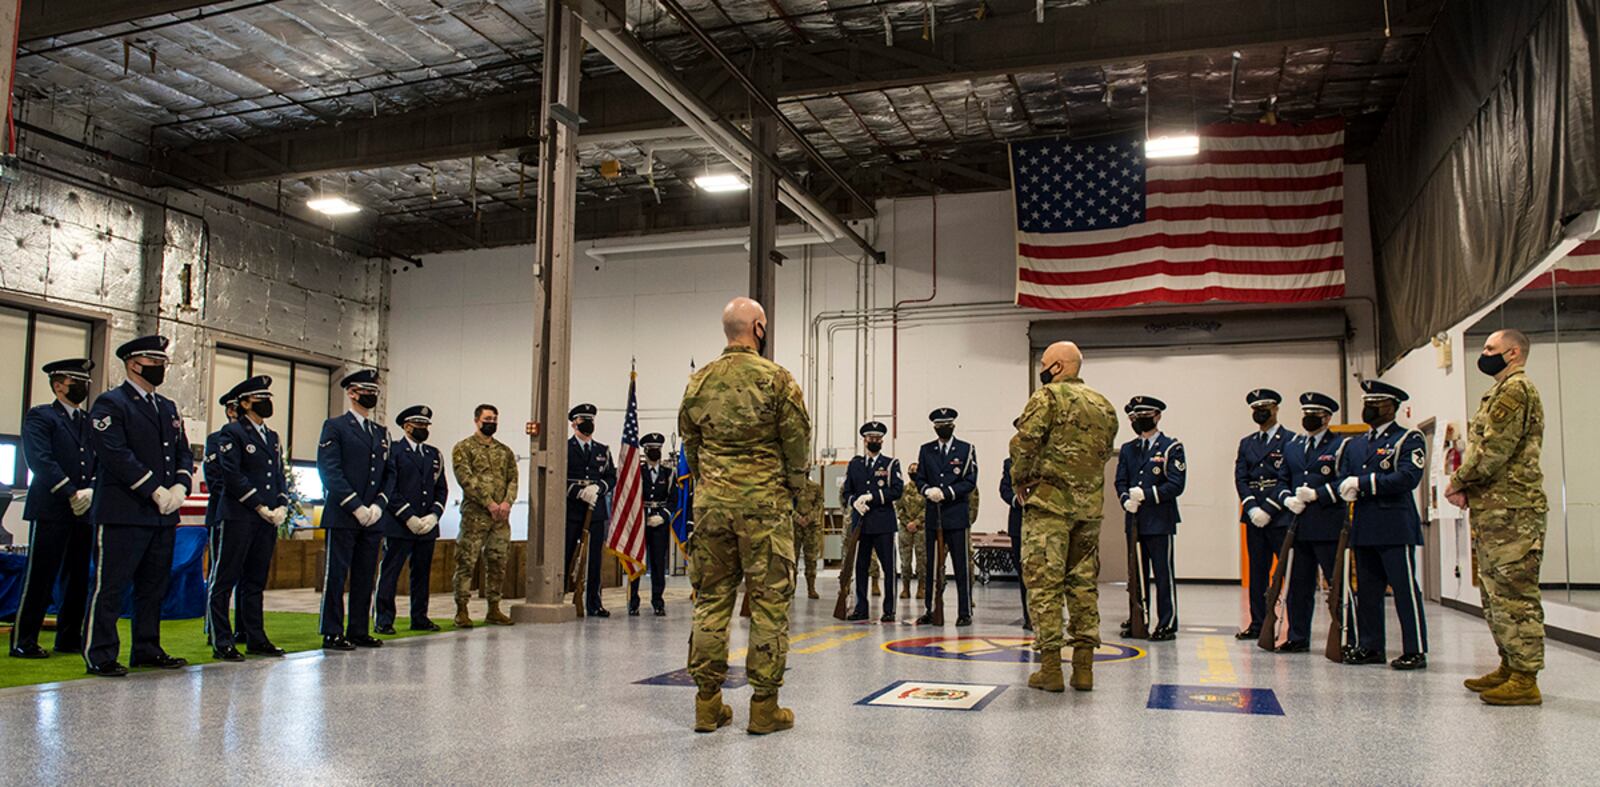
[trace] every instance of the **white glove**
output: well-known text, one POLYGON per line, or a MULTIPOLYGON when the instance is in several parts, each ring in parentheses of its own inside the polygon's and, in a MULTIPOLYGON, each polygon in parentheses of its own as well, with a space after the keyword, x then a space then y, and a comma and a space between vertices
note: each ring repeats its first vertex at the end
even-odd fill
POLYGON ((924 494, 927 500, 937 503, 941 503, 945 501, 945 495, 941 488, 935 487, 929 487, 924 494))
POLYGON ((1303 503, 1308 503, 1316 500, 1317 494, 1316 490, 1308 486, 1300 486, 1295 493, 1295 497, 1303 503))
POLYGON ((75 492, 70 499, 70 506, 72 511, 75 516, 81 516, 89 510, 92 504, 93 494, 93 489, 82 489, 75 492))
POLYGON ((600 492, 599 486, 594 484, 588 484, 581 489, 578 494, 579 499, 592 508, 596 506, 600 492))
POLYGON ((408 529, 415 534, 421 534, 427 529, 423 527, 423 521, 420 517, 412 516, 407 518, 405 524, 408 529))
POLYGON ((1355 501, 1359 494, 1359 479, 1353 476, 1343 480, 1338 487, 1340 496, 1343 500, 1351 502, 1355 501))
POLYGON ((280 506, 273 509, 274 519, 274 525, 281 526, 289 519, 289 513, 286 506, 280 506))
POLYGON ((1123 501, 1123 507, 1128 513, 1133 514, 1137 512, 1141 504, 1130 496, 1130 499, 1123 501))
POLYGON ((179 510, 187 497, 187 492, 183 486, 175 484, 167 488, 169 495, 169 508, 162 513, 166 514, 170 514, 179 510))
POLYGON ((168 507, 170 502, 171 492, 165 487, 158 487, 155 491, 151 493, 151 499, 156 505, 160 513, 164 514, 168 513, 168 507))
POLYGON ((1306 510, 1307 504, 1297 497, 1291 497, 1285 500, 1285 507, 1293 513, 1297 515, 1301 514, 1306 510))
POLYGON ((867 495, 861 495, 854 500, 851 505, 857 513, 864 516, 869 511, 869 499, 867 495))
POLYGON ((652 527, 657 527, 663 525, 665 522, 664 518, 659 515, 652 515, 647 518, 647 526, 652 527))
POLYGON ((423 530, 419 532, 419 535, 430 531, 438 525, 438 515, 430 514, 422 518, 422 522, 425 524, 423 530))
POLYGON ((1252 507, 1248 512, 1248 516, 1252 524, 1257 527, 1265 527, 1271 523, 1272 516, 1259 507, 1252 507))
POLYGON ((1128 499, 1139 504, 1145 501, 1145 494, 1141 487, 1131 487, 1128 492, 1128 499))
POLYGON ((257 506, 255 510, 259 517, 270 524, 277 525, 278 523, 275 517, 274 511, 263 505, 257 506))
POLYGON ((374 510, 376 506, 361 506, 356 509, 354 513, 356 519, 362 527, 367 527, 377 522, 378 516, 374 510))

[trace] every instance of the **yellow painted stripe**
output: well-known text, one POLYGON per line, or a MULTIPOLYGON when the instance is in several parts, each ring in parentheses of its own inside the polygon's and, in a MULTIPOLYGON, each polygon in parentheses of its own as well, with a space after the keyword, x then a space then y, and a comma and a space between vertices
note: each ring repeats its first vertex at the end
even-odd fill
POLYGON ((1232 661, 1231 652, 1224 637, 1211 635, 1200 638, 1197 644, 1198 656, 1205 667, 1205 675, 1200 678, 1200 683, 1237 683, 1238 677, 1232 661))

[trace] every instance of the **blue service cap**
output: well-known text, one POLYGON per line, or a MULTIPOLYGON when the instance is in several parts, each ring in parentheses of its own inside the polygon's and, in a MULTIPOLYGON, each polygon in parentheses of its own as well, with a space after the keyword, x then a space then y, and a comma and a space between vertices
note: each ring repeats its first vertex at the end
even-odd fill
POLYGON ((42 371, 48 376, 61 376, 88 381, 90 376, 95 364, 91 359, 67 359, 54 361, 46 364, 42 367, 42 371))
POLYGON ((640 438, 640 447, 660 447, 664 445, 665 439, 662 433, 652 433, 646 434, 640 438))
POLYGON ((588 403, 582 403, 570 408, 568 416, 570 421, 574 421, 586 417, 592 419, 596 416, 598 411, 595 405, 588 403))
POLYGON ((376 390, 379 386, 379 375, 376 369, 364 369, 350 373, 341 379, 340 384, 341 388, 367 388, 376 390))
POLYGON ((883 437, 887 432, 887 427, 882 422, 876 421, 868 421, 859 427, 859 434, 864 437, 869 436, 883 437))
POLYGON ((424 405, 412 405, 402 410, 396 418, 396 424, 402 426, 408 422, 412 422, 427 425, 431 424, 432 413, 431 408, 424 405))
POLYGON ((1304 392, 1299 399, 1302 409, 1307 410, 1320 410, 1330 413, 1335 413, 1340 409, 1336 400, 1329 396, 1318 392, 1304 392))
POLYGON ((119 346, 115 351, 118 358, 125 361, 137 357, 153 358, 165 361, 169 357, 166 351, 170 341, 167 337, 157 335, 150 335, 134 339, 119 346))
POLYGON ((929 416, 929 420, 935 424, 948 423, 952 423, 957 419, 958 413, 955 409, 947 407, 941 407, 930 412, 929 416))
POLYGON ((1410 396, 1402 389, 1396 386, 1376 380, 1363 380, 1361 386, 1364 392, 1364 399, 1371 400, 1391 399, 1397 402, 1406 402, 1410 396))
POLYGON ((1131 398, 1125 408, 1125 413, 1131 414, 1136 411, 1144 410, 1148 411, 1163 412, 1167 406, 1163 401, 1154 397, 1139 395, 1131 398))
POLYGON ((1247 404, 1251 407, 1256 407, 1270 404, 1275 405, 1282 402, 1282 396, 1275 390, 1264 388, 1258 388, 1249 392, 1246 397, 1247 404))

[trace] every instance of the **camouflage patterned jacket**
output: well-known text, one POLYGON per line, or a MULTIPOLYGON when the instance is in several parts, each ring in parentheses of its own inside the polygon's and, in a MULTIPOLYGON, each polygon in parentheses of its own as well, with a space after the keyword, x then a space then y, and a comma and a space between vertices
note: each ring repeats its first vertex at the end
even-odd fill
POLYGON ((1455 486, 1465 491, 1471 509, 1531 509, 1541 512, 1548 511, 1540 462, 1544 427, 1544 417, 1540 395, 1522 369, 1516 369, 1497 382, 1484 394, 1468 428, 1468 447, 1464 461, 1453 477, 1455 486))
POLYGON ((461 509, 463 518, 489 518, 487 506, 515 500, 518 486, 518 467, 514 452, 505 444, 497 440, 482 442, 475 436, 469 436, 456 444, 452 451, 452 466, 463 495, 461 509))
POLYGON ((980 498, 980 491, 975 488, 970 494, 967 499, 968 503, 968 521, 969 527, 975 524, 978 518, 980 498))
POLYGON ((1103 515, 1105 466, 1114 451, 1113 442, 1119 425, 1111 402, 1076 376, 1060 379, 1037 390, 1027 402, 1010 445, 1013 487, 1024 493, 1027 506, 1079 520, 1099 519, 1103 515))
POLYGON ((925 517, 926 501, 914 484, 906 483, 902 495, 895 503, 899 523, 903 531, 920 531, 925 517))
POLYGON ((808 478, 806 482, 806 489, 797 496, 796 501, 795 517, 796 525, 813 527, 822 525, 824 514, 824 498, 821 484, 808 478))
POLYGON ((679 411, 679 430, 695 482, 696 506, 741 509, 776 507, 792 509, 793 501, 805 491, 811 425, 800 388, 786 369, 743 346, 731 345, 717 358, 690 377, 679 411))

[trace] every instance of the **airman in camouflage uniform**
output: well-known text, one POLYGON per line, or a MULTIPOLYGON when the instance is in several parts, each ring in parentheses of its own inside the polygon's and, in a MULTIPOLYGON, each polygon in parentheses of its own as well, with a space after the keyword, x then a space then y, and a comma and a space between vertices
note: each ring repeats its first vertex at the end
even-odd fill
POLYGON ((518 472, 516 456, 508 446, 492 437, 498 422, 498 412, 490 406, 480 406, 475 416, 476 433, 456 443, 452 451, 452 465, 462 492, 460 532, 457 537, 453 585, 457 611, 455 619, 457 627, 471 627, 467 611, 472 576, 481 552, 485 565, 484 588, 489 604, 488 624, 510 625, 513 620, 500 609, 505 568, 510 547, 509 512, 517 494, 518 472))
POLYGON ((1065 597, 1073 650, 1071 686, 1080 691, 1092 690, 1092 656, 1100 643, 1097 580, 1099 569, 1098 541, 1102 514, 1105 466, 1112 454, 1118 422, 1110 402, 1078 377, 1083 359, 1074 343, 1057 341, 1043 353, 1041 379, 1046 382, 1028 400, 1010 444, 1013 487, 1024 502, 1022 559, 1030 616, 1036 630, 1035 648, 1042 668, 1029 677, 1029 686, 1059 693, 1065 689, 1061 667, 1062 631, 1062 602, 1065 597))
POLYGON ((973 550, 972 543, 973 528, 978 518, 980 499, 980 490, 975 487, 968 497, 968 518, 969 526, 965 532, 965 545, 970 567, 967 574, 970 604, 973 608, 977 606, 976 596, 971 592, 972 584, 977 573, 976 568, 976 554, 973 550))
POLYGON ((803 566, 806 579, 808 598, 815 599, 819 598, 816 588, 817 562, 821 549, 822 531, 824 516, 824 502, 822 486, 819 482, 807 479, 805 490, 798 496, 794 519, 795 554, 797 558, 803 557, 803 566))
POLYGON ((759 735, 793 727, 794 713, 777 705, 788 649, 789 612, 794 588, 794 499, 807 492, 807 465, 811 426, 800 389, 786 369, 760 356, 768 338, 765 311, 753 300, 741 297, 730 302, 723 312, 723 327, 729 343, 722 355, 691 376, 679 410, 679 430, 695 484, 695 534, 690 543, 691 580, 698 590, 687 667, 697 686, 695 731, 708 733, 732 721, 732 710, 722 702, 721 687, 728 670, 728 631, 741 579, 748 575, 751 619, 746 670, 753 691, 748 732, 759 735))
MULTIPOLYGON (((919 578, 918 598, 926 594, 922 584, 926 579, 919 568, 924 564, 926 552, 923 530, 926 502, 915 484, 907 483, 902 494, 895 504, 901 530, 899 534, 899 560, 901 583, 900 599, 910 598, 910 584, 913 577, 919 578)), ((913 477, 917 469, 914 462, 907 470, 913 477)))
POLYGON ((1544 627, 1539 582, 1548 508, 1540 463, 1544 423, 1541 397, 1524 370, 1529 347, 1528 338, 1518 330, 1503 330, 1490 335, 1478 360, 1478 368, 1496 379, 1484 396, 1468 427, 1468 449, 1463 463, 1453 475, 1446 493, 1452 502, 1469 508, 1472 544, 1475 551, 1484 614, 1502 661, 1495 671, 1464 683, 1490 705, 1535 705, 1543 702, 1535 678, 1544 665, 1544 627))

